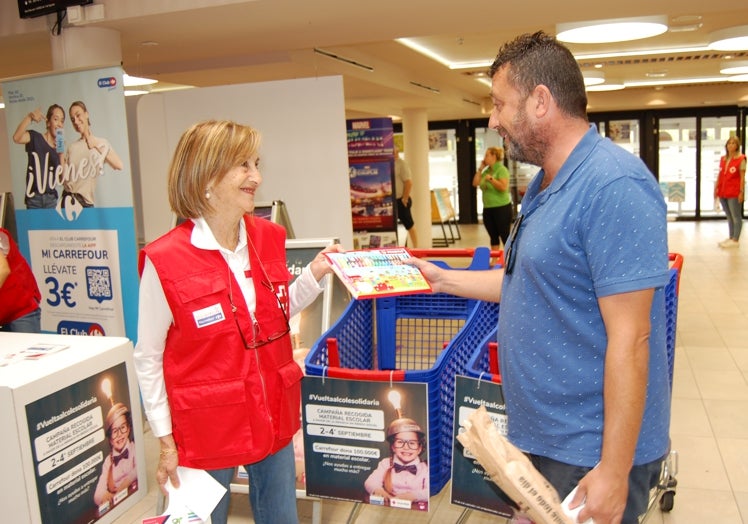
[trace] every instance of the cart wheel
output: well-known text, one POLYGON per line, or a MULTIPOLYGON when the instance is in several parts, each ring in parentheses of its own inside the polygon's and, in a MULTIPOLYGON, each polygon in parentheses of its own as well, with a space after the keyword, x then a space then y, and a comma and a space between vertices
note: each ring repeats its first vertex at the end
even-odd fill
POLYGON ((665 512, 669 512, 673 509, 675 492, 673 491, 665 491, 662 495, 660 499, 660 507, 661 511, 665 512))

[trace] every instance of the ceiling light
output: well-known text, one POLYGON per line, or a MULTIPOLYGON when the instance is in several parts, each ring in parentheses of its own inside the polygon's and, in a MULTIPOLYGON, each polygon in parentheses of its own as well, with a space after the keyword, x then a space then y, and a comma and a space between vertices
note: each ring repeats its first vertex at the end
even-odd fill
POLYGON ((597 92, 610 91, 621 90, 626 87, 622 80, 612 80, 608 79, 605 83, 595 85, 591 85, 586 88, 586 91, 591 92, 597 92))
POLYGON ((726 51, 748 50, 748 25, 742 25, 711 32, 709 36, 709 48, 713 50, 726 51))
POLYGON ((720 73, 730 75, 744 74, 748 73, 748 61, 726 61, 721 63, 720 73))
POLYGON ((627 41, 655 36, 667 32, 667 16, 652 16, 648 17, 627 18, 556 24, 556 38, 560 41, 570 43, 603 43, 627 41))
POLYGON ((605 80, 605 74, 601 71, 583 71, 584 86, 592 86, 602 84, 605 80))
POLYGON ((124 87, 130 87, 150 85, 157 83, 157 80, 146 78, 141 77, 131 76, 124 72, 123 79, 124 87))
POLYGON ((732 82, 748 82, 748 73, 744 74, 741 74, 727 77, 727 81, 732 82))

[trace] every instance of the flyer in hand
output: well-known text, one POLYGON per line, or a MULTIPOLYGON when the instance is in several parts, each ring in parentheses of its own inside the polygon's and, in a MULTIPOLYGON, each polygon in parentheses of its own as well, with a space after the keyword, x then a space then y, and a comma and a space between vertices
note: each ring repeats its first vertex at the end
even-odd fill
POLYGON ((412 256, 405 248, 384 248, 378 249, 351 251, 341 253, 335 252, 325 253, 331 264, 334 271, 355 298, 368 298, 430 292, 431 286, 417 267, 402 263, 412 256))

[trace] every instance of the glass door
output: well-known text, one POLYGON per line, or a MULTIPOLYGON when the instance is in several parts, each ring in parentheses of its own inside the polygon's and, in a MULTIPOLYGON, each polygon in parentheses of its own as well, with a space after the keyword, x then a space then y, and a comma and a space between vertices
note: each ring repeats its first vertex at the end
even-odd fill
POLYGON ((608 122, 607 132, 610 139, 617 145, 623 148, 633 154, 639 157, 640 147, 640 125, 638 119, 631 119, 627 120, 612 120, 608 122))
POLYGON ((696 186, 697 182, 696 171, 697 136, 696 129, 697 117, 681 117, 679 118, 662 118, 659 122, 659 179, 661 188, 666 201, 669 216, 682 217, 693 217, 696 213, 696 186))

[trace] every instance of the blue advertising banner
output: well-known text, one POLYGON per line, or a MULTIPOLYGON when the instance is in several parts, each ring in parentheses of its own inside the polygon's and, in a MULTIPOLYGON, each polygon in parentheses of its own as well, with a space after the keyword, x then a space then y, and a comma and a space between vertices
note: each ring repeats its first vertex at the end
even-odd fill
POLYGON ((31 266, 42 294, 42 331, 62 334, 126 336, 132 340, 136 338, 138 288, 137 259, 130 162, 121 67, 110 67, 26 78, 2 83, 10 145, 11 174, 16 213, 19 247, 31 266))

